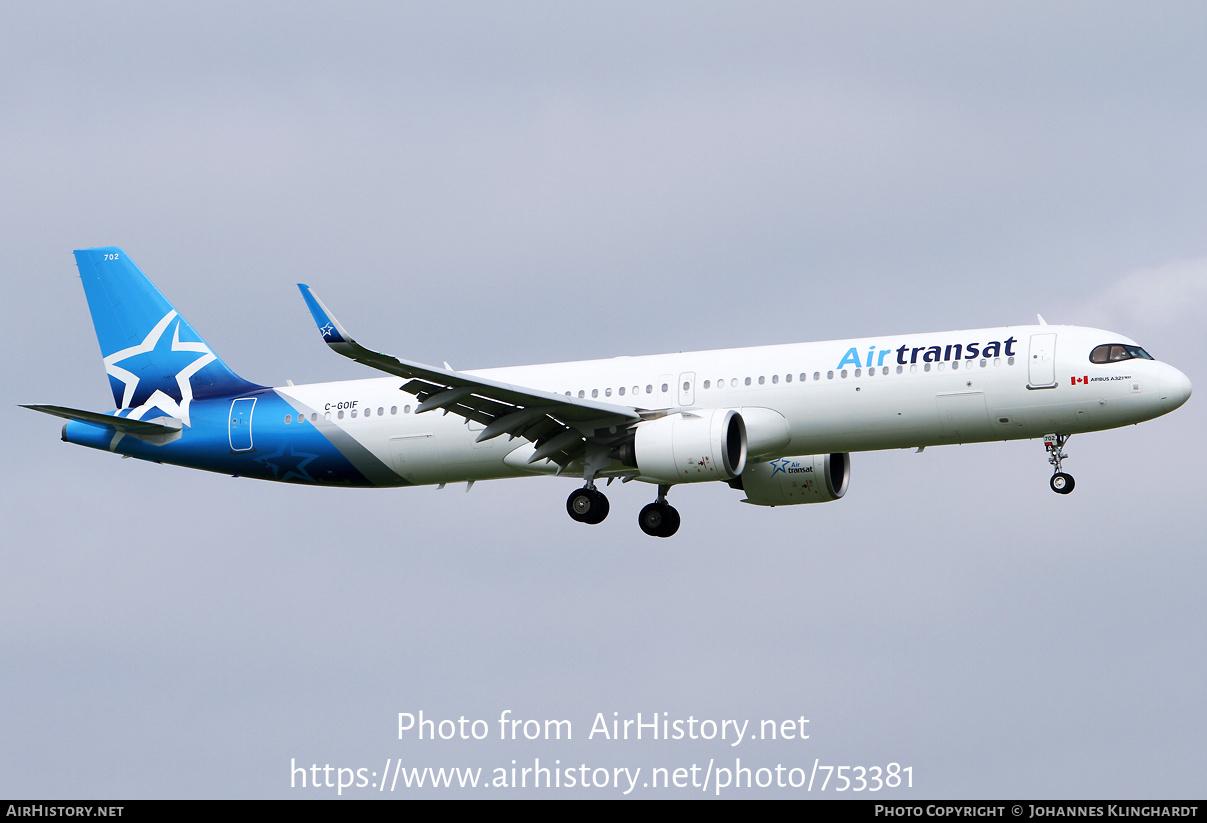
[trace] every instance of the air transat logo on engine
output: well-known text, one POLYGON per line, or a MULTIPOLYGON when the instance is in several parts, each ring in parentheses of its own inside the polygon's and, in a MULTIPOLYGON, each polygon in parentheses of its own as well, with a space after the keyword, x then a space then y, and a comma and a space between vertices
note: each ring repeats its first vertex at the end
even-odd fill
POLYGON ((840 369, 850 366, 857 367, 884 367, 886 358, 891 354, 895 354, 895 361, 897 365, 965 360, 1016 355, 1014 348, 1018 341, 1012 336, 1003 341, 973 342, 925 346, 913 346, 903 345, 895 349, 890 347, 880 348, 875 345, 869 346, 864 356, 857 347, 849 348, 835 368, 840 369))
POLYGON ((772 477, 781 473, 788 474, 809 473, 813 473, 813 467, 802 465, 799 461, 788 458, 782 458, 770 462, 769 464, 772 468, 772 477))

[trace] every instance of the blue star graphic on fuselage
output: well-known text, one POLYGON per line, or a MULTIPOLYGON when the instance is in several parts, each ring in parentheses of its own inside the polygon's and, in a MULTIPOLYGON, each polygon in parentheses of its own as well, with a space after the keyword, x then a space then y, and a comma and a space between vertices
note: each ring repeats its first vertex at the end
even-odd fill
POLYGON ((313 482, 315 481, 304 468, 319 456, 315 454, 294 451, 292 444, 287 446, 283 446, 274 453, 255 459, 260 463, 272 470, 274 480, 284 481, 293 478, 313 482))
POLYGON ((786 473, 786 468, 789 462, 787 458, 782 458, 770 462, 770 464, 773 468, 772 474, 773 478, 777 473, 786 473))

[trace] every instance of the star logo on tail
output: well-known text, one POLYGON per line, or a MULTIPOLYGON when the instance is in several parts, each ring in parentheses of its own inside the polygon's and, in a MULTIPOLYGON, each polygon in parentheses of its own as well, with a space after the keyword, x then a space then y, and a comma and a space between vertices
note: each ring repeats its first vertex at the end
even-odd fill
POLYGON ((165 415, 179 419, 186 425, 190 425, 189 406, 193 398, 191 377, 217 358, 203 342, 180 341, 181 322, 176 311, 172 309, 154 326, 141 343, 110 355, 104 359, 107 374, 124 385, 119 410, 129 412, 121 416, 139 420, 152 409, 158 409, 165 415))

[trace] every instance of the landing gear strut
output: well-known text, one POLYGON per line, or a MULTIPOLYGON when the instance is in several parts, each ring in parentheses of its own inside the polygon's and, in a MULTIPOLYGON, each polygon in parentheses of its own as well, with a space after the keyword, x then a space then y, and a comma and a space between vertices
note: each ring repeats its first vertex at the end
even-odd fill
POLYGON ((594 479, 597 474, 609 461, 609 448, 588 441, 585 463, 584 476, 585 486, 572 492, 567 500, 567 510, 571 518, 576 521, 593 525, 601 523, 608 515, 610 507, 607 497, 595 487, 594 479))
POLYGON ((639 524, 644 533, 651 536, 664 537, 670 537, 676 533, 680 525, 680 517, 676 509, 669 505, 666 501, 666 494, 669 489, 669 485, 659 485, 659 493, 656 502, 646 505, 639 514, 639 524))
POLYGON ((1053 434, 1044 436, 1045 449, 1050 453, 1049 462, 1053 467, 1054 473, 1050 480, 1050 486, 1053 491, 1060 494, 1067 494, 1073 491, 1075 484, 1074 477, 1062 471, 1062 461, 1069 456, 1063 452, 1063 446, 1072 435, 1053 434))

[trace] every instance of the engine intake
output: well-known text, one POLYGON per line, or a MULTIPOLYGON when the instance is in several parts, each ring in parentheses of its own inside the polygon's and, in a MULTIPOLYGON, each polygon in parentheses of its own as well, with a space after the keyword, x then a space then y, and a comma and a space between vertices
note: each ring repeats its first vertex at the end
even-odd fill
POLYGON ((631 453, 623 453, 622 459, 639 469, 642 478, 668 484, 728 480, 741 475, 746 465, 747 444, 745 426, 741 415, 732 408, 682 412, 639 424, 635 431, 631 453))

